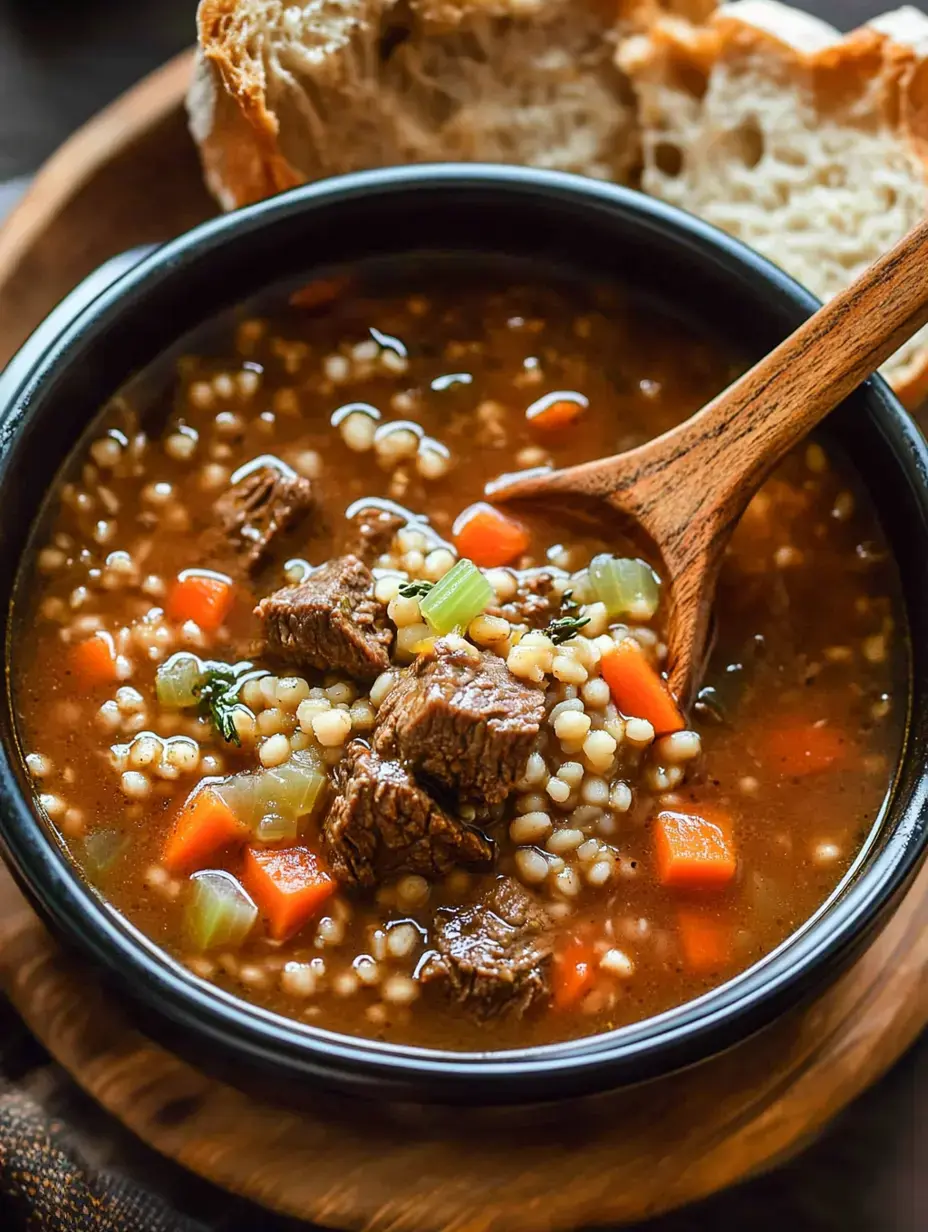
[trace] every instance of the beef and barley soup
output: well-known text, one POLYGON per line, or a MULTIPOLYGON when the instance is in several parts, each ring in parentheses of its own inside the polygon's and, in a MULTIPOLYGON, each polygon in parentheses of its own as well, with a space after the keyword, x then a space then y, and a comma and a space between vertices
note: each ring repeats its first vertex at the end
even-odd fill
POLYGON ((686 417, 732 379, 732 357, 711 340, 617 289, 578 287, 547 276, 521 281, 491 265, 479 276, 451 267, 440 277, 408 272, 405 284, 364 270, 280 296, 270 311, 240 311, 113 399, 57 484, 21 584, 12 662, 21 737, 37 800, 90 884, 195 975, 284 1015, 336 1030, 404 1043, 483 1050, 554 1042, 636 1021, 689 1000, 761 959, 813 914, 839 882, 871 834, 892 774, 904 718, 906 653, 894 569, 872 512, 838 456, 816 441, 789 457, 752 503, 734 539, 718 592, 716 646, 696 707, 684 715, 664 683, 666 597, 658 566, 602 520, 551 509, 493 507, 483 489, 500 472, 586 460, 641 442, 686 417))

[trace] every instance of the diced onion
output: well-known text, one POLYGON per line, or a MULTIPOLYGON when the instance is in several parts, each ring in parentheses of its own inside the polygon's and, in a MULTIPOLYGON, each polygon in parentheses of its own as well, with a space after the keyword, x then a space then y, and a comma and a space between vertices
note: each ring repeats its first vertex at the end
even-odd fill
POLYGON ((458 628, 466 628, 491 602, 494 592, 484 573, 468 559, 461 559, 434 586, 419 603, 421 614, 437 635, 447 634, 458 628))
POLYGON ((281 765, 264 771, 260 776, 262 794, 270 810, 278 812, 284 816, 299 819, 311 813, 327 781, 326 775, 317 756, 308 749, 292 754, 289 760, 281 765))
POLYGON ((156 693, 159 704, 167 709, 182 709, 194 706, 198 701, 198 691, 206 678, 206 669, 198 657, 188 652, 178 652, 158 667, 156 674, 156 693))
POLYGON ((628 616, 641 621, 651 619, 657 610, 659 599, 659 585, 655 574, 648 564, 640 560, 625 558, 617 558, 607 554, 601 554, 593 558, 588 569, 591 590, 595 600, 603 602, 610 617, 628 616))
POLYGON ((127 848, 129 841, 127 836, 111 829, 101 829, 88 834, 83 842, 84 866, 91 880, 108 872, 127 848))
POLYGON ((263 773, 241 772, 217 783, 213 789, 244 825, 255 831, 264 815, 270 810, 261 789, 263 773))
POLYGON ((191 880, 191 894, 186 911, 185 920, 187 935, 197 949, 203 951, 221 947, 241 945, 250 933, 258 917, 258 909, 239 881, 229 873, 221 870, 208 870, 194 874, 191 880))
POLYGON ((250 827, 259 838, 262 822, 270 815, 275 815, 294 825, 292 837, 296 835, 295 823, 312 812, 327 783, 327 776, 318 755, 312 749, 294 752, 288 761, 278 766, 257 772, 243 772, 227 778, 215 787, 218 794, 242 822, 250 827))
POLYGON ((293 816, 287 817, 277 813, 267 813, 258 824, 255 834, 256 839, 261 843, 272 844, 296 839, 298 832, 297 818, 293 816))

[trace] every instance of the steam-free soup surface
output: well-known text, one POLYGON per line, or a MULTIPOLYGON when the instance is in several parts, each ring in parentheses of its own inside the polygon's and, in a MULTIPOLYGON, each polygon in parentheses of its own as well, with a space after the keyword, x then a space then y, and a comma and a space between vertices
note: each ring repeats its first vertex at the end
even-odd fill
POLYGON ((506 470, 581 462, 642 442, 688 416, 732 379, 737 357, 619 290, 580 287, 545 276, 521 284, 490 265, 483 274, 379 280, 364 273, 312 284, 260 315, 242 313, 108 406, 57 488, 23 581, 12 662, 21 733, 37 800, 91 884, 195 975, 300 1021, 387 1040, 477 1050, 553 1042, 630 1023, 695 997, 765 956, 818 909, 849 868, 878 815, 899 746, 904 658, 895 574, 873 512, 839 457, 817 441, 791 455, 749 507, 725 565, 717 603, 718 639, 698 706, 685 717, 664 684, 666 591, 659 567, 604 520, 554 510, 484 506, 484 483, 506 470))

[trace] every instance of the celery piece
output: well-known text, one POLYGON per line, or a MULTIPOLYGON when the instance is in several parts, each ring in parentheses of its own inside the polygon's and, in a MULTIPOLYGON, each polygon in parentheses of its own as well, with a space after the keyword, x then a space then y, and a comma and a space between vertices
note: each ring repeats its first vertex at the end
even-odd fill
POLYGON ((483 612, 493 598, 493 589, 484 574, 468 559, 461 559, 439 580, 425 597, 420 600, 420 610, 423 617, 436 634, 443 635, 458 629, 466 629, 472 620, 483 612))
POLYGON ((649 620, 657 610, 659 599, 659 591, 657 578, 650 566, 643 561, 602 554, 593 558, 588 569, 590 585, 594 599, 604 604, 610 617, 628 616, 641 621, 649 620))
POLYGON ((221 870, 207 870, 191 876, 191 892, 185 915, 186 930, 191 943, 201 951, 222 947, 241 945, 251 931, 258 917, 258 909, 239 881, 229 873, 221 870))

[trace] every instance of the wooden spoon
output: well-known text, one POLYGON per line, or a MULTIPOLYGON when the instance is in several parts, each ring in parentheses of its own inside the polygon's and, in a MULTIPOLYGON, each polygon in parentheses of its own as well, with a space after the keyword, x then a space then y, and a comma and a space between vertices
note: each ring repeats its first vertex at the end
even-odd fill
POLYGON ((714 590, 727 542, 744 509, 777 462, 928 320, 928 222, 917 225, 891 252, 868 268, 847 290, 827 303, 785 341, 687 421, 645 445, 616 456, 560 470, 533 471, 503 476, 486 487, 493 500, 549 498, 569 494, 599 498, 638 524, 659 551, 670 583, 668 654, 670 689, 684 705, 689 703, 703 666, 714 590))

